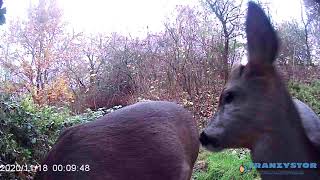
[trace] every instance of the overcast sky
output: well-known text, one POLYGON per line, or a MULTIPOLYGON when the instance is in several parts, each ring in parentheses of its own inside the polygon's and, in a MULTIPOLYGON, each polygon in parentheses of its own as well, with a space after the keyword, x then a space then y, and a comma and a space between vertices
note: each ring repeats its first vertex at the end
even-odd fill
MULTIPOLYGON (((63 9, 64 15, 64 20, 70 23, 70 25, 74 27, 76 31, 85 31, 90 33, 101 32, 118 32, 126 34, 130 33, 135 36, 141 35, 148 25, 150 31, 161 31, 163 27, 163 23, 168 16, 169 18, 176 5, 188 5, 193 6, 198 5, 198 0, 89 0, 58 0, 59 7, 63 9)), ((271 3, 270 6, 272 16, 276 21, 289 20, 293 18, 300 18, 300 0, 263 0, 271 3)), ((4 5, 7 9, 7 18, 9 21, 16 18, 25 16, 27 8, 29 7, 30 3, 34 3, 38 0, 4 0, 4 5)))

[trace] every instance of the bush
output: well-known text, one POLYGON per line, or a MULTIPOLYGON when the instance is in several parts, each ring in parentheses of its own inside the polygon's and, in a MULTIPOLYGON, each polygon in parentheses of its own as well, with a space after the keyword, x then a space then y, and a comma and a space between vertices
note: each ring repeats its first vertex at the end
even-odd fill
POLYGON ((289 88, 289 90, 292 95, 293 96, 306 103, 319 115, 320 115, 320 80, 317 80, 308 85, 294 82, 290 82, 288 86, 289 88))
MULTIPOLYGON (((95 120, 97 118, 102 116, 111 110, 102 111, 103 109, 96 111, 87 110, 84 114, 73 116, 69 110, 64 108, 59 108, 47 106, 41 107, 37 106, 33 101, 31 97, 27 96, 20 100, 16 100, 7 95, 0 94, 0 133, 1 137, 0 146, 0 164, 20 164, 35 165, 41 161, 41 160, 47 153, 55 142, 59 135, 65 128, 73 125, 95 120)), ((6 172, 8 173, 0 173, 1 178, 8 179, 29 179, 33 176, 32 172, 14 173, 6 172)))

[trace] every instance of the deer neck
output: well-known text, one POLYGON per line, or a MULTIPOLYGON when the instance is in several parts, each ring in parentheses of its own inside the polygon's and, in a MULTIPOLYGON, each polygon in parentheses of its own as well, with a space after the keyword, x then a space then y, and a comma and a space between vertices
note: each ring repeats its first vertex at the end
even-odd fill
POLYGON ((257 141, 255 145, 252 149, 252 157, 254 162, 309 162, 313 161, 314 153, 315 152, 313 147, 305 134, 302 126, 300 117, 292 102, 290 102, 286 113, 282 113, 279 117, 275 122, 274 126, 274 130, 261 136, 257 141))

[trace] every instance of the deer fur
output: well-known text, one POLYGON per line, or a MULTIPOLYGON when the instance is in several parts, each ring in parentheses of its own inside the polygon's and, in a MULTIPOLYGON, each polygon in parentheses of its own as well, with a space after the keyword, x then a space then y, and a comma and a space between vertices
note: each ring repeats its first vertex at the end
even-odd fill
POLYGON ((49 166, 49 171, 39 171, 34 180, 124 180, 189 180, 191 177, 193 166, 197 158, 199 149, 198 132, 196 124, 192 114, 179 105, 173 103, 162 101, 150 101, 139 103, 122 108, 104 116, 96 121, 86 123, 72 127, 63 132, 41 165, 49 166), (55 172, 50 170, 54 164, 61 164, 65 166, 69 164, 76 164, 78 167, 86 164, 90 165, 90 171, 85 172, 79 170, 75 172, 55 172))

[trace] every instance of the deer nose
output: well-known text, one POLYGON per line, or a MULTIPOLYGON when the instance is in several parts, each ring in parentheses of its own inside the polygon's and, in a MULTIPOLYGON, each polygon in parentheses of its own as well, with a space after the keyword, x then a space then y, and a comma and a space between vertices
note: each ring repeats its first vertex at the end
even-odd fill
POLYGON ((199 139, 202 145, 205 146, 209 144, 209 139, 205 133, 204 131, 200 134, 200 138, 199 139))
POLYGON ((214 137, 210 137, 203 131, 200 135, 199 141, 200 139, 200 141, 203 146, 208 146, 209 144, 214 147, 216 148, 220 146, 219 143, 218 139, 214 137))

